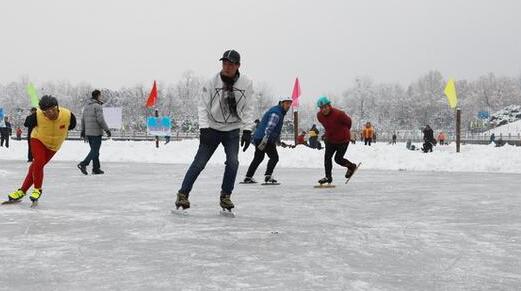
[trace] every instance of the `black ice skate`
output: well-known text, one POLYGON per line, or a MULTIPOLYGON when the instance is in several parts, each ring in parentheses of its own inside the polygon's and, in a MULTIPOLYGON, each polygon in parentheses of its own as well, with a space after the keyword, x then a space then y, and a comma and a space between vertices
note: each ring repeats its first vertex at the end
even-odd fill
POLYGON ((175 203, 176 209, 182 208, 183 210, 186 209, 190 208, 190 203, 188 199, 188 195, 186 194, 181 193, 177 193, 177 199, 175 203))
POLYGON ((348 168, 348 169, 345 175, 346 179, 347 179, 345 183, 346 184, 348 183, 354 174, 358 169, 360 167, 361 163, 357 163, 359 164, 357 165, 353 168, 348 168))
POLYGON ((314 188, 331 188, 335 187, 335 185, 331 185, 332 181, 332 178, 324 177, 318 181, 319 185, 315 185, 314 188))
POLYGON ((279 185, 281 184, 270 175, 265 175, 265 182, 260 185, 279 185))
POLYGON ((221 194, 220 199, 220 205, 222 209, 220 213, 221 213, 221 215, 229 217, 235 217, 235 215, 232 211, 232 210, 234 207, 234 205, 230 198, 230 194, 221 194))
POLYGON ((245 178, 242 183, 241 181, 240 184, 253 184, 257 183, 257 181, 251 177, 245 177, 245 178))

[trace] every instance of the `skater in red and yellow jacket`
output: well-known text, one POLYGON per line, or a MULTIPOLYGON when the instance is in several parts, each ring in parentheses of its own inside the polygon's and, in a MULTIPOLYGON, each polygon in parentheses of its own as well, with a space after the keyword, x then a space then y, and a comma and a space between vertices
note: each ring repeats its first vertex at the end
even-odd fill
POLYGON ((333 182, 331 173, 332 169, 332 160, 333 156, 336 163, 348 169, 344 177, 348 178, 351 177, 357 167, 355 164, 344 158, 346 152, 350 141, 351 118, 344 112, 331 106, 331 101, 325 96, 323 96, 318 98, 317 105, 321 110, 317 113, 317 118, 323 126, 325 130, 324 138, 325 142, 325 153, 324 157, 325 173, 326 176, 318 181, 321 184, 333 182))
POLYGON ((69 130, 73 129, 76 125, 76 118, 68 109, 58 106, 57 99, 49 95, 44 95, 39 102, 40 109, 26 119, 33 128, 31 135, 31 148, 33 159, 25 179, 20 189, 8 195, 9 201, 14 202, 20 201, 24 197, 31 186, 34 186, 30 198, 35 204, 42 195, 42 188, 44 172, 44 167, 59 149, 66 138, 69 130))

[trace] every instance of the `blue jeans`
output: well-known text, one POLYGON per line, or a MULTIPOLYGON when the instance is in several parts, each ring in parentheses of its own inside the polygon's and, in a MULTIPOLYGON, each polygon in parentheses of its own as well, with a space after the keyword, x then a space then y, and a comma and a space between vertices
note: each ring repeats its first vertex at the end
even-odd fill
POLYGON ((87 166, 89 165, 91 160, 93 161, 93 170, 100 170, 99 152, 101 145, 102 140, 102 136, 86 136, 87 139, 89 143, 90 149, 90 151, 83 161, 81 163, 82 165, 87 166))
POLYGON ((205 167, 207 163, 221 142, 224 147, 226 156, 225 169, 221 189, 221 194, 231 194, 233 190, 237 174, 239 163, 238 159, 239 143, 239 129, 228 131, 220 131, 212 129, 209 129, 201 136, 198 151, 183 180, 181 189, 178 192, 188 195, 192 189, 193 185, 201 172, 205 167))

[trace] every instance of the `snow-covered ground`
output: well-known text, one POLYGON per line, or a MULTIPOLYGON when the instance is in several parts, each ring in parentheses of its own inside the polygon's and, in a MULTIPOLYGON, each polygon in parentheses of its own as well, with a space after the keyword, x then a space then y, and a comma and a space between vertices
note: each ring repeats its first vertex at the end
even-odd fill
MULTIPOLYGON (((519 290, 521 283, 521 147, 464 145, 461 153, 455 153, 454 145, 436 147, 434 153, 426 154, 405 149, 405 144, 391 145, 380 143, 367 147, 358 143, 349 147, 348 158, 364 163, 348 185, 343 183, 343 169, 334 165, 335 189, 315 189, 311 186, 323 175, 321 151, 300 147, 293 149, 280 149, 281 159, 275 173, 282 186, 236 185, 232 198, 236 206, 237 218, 219 217, 218 199, 223 171, 224 153, 219 149, 197 181, 190 197, 192 206, 187 217, 171 214, 175 194, 197 147, 196 140, 169 143, 156 150, 151 142, 104 142, 102 148, 102 167, 107 173, 101 176, 83 176, 75 166, 88 150, 88 145, 69 140, 46 168, 43 197, 38 208, 31 209, 28 202, 0 207, 0 290, 380 290, 519 290)), ((2 198, 20 185, 27 169, 25 141, 13 141, 10 149, 0 148, 0 194, 2 198)), ((237 179, 243 178, 252 156, 252 149, 240 155, 241 166, 237 179)), ((257 172, 258 179, 265 169, 265 161, 257 172)))
MULTIPOLYGON (((346 157, 355 162, 363 162, 363 169, 382 170, 435 171, 452 172, 488 172, 521 173, 521 147, 507 145, 498 148, 493 145, 461 145, 461 153, 456 153, 455 143, 445 146, 436 146, 433 153, 425 154, 420 151, 413 151, 407 150, 404 143, 393 145, 378 142, 369 147, 359 143, 349 146, 346 157)), ((101 162, 164 163, 188 164, 193 160, 198 144, 198 140, 185 140, 178 142, 172 142, 166 145, 161 144, 160 148, 156 149, 153 142, 114 141, 110 140, 103 142, 101 150, 101 162)), ((319 151, 302 146, 292 149, 279 147, 280 160, 278 167, 291 168, 323 168, 323 150, 319 151)), ((77 163, 84 158, 89 149, 88 144, 78 141, 66 141, 62 148, 52 160, 59 161, 72 161, 77 163)), ((8 149, 0 148, 0 160, 26 160, 26 141, 12 141, 12 146, 8 149)), ((239 158, 241 165, 248 165, 253 158, 253 150, 251 146, 244 154, 241 149, 239 158)), ((209 164, 222 165, 225 160, 224 150, 220 147, 210 161, 209 164)), ((0 161, 0 169, 5 169, 1 165, 0 161)), ((416 144, 419 148, 422 144, 416 144)))

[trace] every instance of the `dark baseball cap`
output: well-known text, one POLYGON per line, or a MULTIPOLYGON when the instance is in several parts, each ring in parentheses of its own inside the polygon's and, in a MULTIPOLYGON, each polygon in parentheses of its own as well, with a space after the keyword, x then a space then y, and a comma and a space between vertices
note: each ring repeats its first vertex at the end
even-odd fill
POLYGON ((220 60, 220 61, 225 60, 227 60, 231 62, 236 64, 240 64, 240 55, 237 51, 233 50, 228 50, 224 52, 223 56, 220 60))

